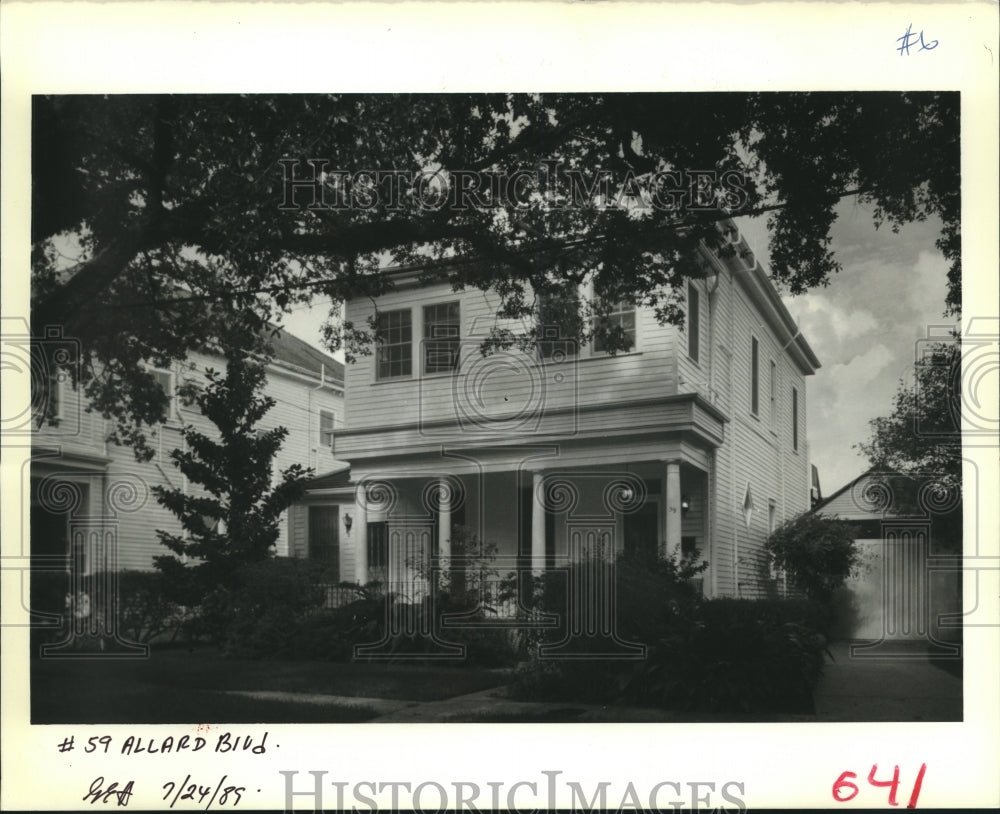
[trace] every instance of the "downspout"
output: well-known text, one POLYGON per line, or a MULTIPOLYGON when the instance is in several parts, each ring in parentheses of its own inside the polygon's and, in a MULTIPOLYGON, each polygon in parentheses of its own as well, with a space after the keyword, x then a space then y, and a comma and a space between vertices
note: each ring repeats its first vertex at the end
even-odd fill
MULTIPOLYGON (((313 455, 313 427, 311 426, 313 411, 314 392, 325 387, 325 363, 321 363, 320 374, 320 380, 318 384, 308 389, 307 413, 308 411, 310 426, 306 435, 306 445, 308 457, 311 465, 316 465, 318 458, 318 449, 316 449, 316 456, 313 455)), ((316 427, 317 432, 320 427, 316 427)))

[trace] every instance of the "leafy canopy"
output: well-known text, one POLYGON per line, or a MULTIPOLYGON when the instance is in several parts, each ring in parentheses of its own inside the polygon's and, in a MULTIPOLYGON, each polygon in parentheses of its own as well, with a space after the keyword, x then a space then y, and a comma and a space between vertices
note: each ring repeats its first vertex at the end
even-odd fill
POLYGON ((934 539, 951 549, 960 549, 962 537, 961 497, 962 493, 961 389, 962 383, 961 340, 957 335, 953 341, 927 345, 915 363, 912 383, 901 382, 894 398, 892 414, 871 420, 871 439, 855 446, 869 459, 875 474, 892 496, 892 511, 923 516, 932 515, 934 539))
MULTIPOLYGON (((163 414, 166 399, 138 362, 164 365, 213 340, 217 325, 247 308, 268 319, 319 296, 338 303, 352 297, 377 295, 392 286, 383 266, 471 256, 476 260, 429 268, 456 286, 493 291, 501 297, 500 316, 532 324, 542 296, 562 295, 586 278, 593 280, 596 303, 581 302, 571 332, 601 331, 608 322, 586 318, 623 299, 645 304, 666 324, 683 321, 682 281, 704 273, 686 260, 700 241, 718 245, 715 222, 731 214, 769 213, 773 279, 795 293, 826 284, 839 267, 828 237, 838 199, 850 194, 874 207, 876 222, 893 226, 934 216, 943 224, 939 246, 951 263, 947 308, 959 308, 959 97, 957 93, 887 93, 775 93, 326 95, 35 97, 33 111, 33 331, 59 325, 86 348, 83 384, 95 409, 118 420, 115 439, 132 443, 163 414), (486 205, 427 207, 419 195, 380 194, 346 207, 311 208, 310 190, 299 189, 287 207, 284 159, 294 162, 296 177, 309 176, 311 158, 326 160, 327 173, 368 171, 438 172, 454 181, 462 171, 494 173, 505 178, 545 166, 578 173, 585 190, 576 196, 546 183, 544 174, 512 196, 478 190, 486 205), (703 206, 645 206, 638 190, 654 173, 738 173, 746 181, 733 193, 703 206), (65 269, 68 245, 77 246, 79 263, 65 269), (612 206, 594 183, 607 180, 612 206)), ((326 337, 352 354, 369 350, 373 327, 339 324, 334 306, 326 337)), ((533 340, 528 336, 496 335, 496 344, 533 340)), ((612 351, 625 340, 612 332, 603 342, 612 351)))

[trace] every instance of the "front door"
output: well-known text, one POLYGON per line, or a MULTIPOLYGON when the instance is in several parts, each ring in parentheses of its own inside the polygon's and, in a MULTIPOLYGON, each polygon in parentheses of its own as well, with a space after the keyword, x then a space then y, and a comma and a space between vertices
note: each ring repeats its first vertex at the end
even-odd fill
POLYGON ((655 561, 658 555, 659 543, 659 519, 658 504, 654 501, 647 501, 638 511, 624 516, 624 551, 626 555, 649 561, 655 561))

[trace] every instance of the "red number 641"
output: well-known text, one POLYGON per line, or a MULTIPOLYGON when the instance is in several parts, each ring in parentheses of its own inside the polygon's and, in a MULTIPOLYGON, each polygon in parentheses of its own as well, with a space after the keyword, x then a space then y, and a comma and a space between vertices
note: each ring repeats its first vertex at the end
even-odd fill
MULTIPOLYGON (((833 785, 832 790, 832 796, 838 802, 846 802, 852 800, 859 792, 859 787, 851 780, 857 778, 856 773, 849 771, 844 771, 833 785)), ((896 795, 899 784, 899 766, 894 766, 892 780, 879 780, 874 777, 879 766, 873 764, 867 778, 869 785, 876 787, 886 787, 890 789, 888 800, 889 806, 897 806, 896 795)), ((916 807, 926 769, 926 764, 921 764, 907 806, 908 810, 916 807)))

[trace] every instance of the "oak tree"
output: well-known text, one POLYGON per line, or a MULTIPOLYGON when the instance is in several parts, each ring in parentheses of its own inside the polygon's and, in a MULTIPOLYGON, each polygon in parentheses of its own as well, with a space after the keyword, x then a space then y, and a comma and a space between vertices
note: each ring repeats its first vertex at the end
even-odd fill
MULTIPOLYGON (((319 296, 334 302, 379 294, 391 286, 386 264, 411 264, 460 288, 475 288, 499 294, 499 315, 531 325, 542 308, 592 278, 595 300, 579 302, 568 329, 579 336, 604 330, 601 311, 622 299, 647 304, 664 324, 683 322, 682 281, 705 272, 689 260, 700 241, 720 246, 716 222, 731 215, 768 214, 772 278, 793 293, 826 284, 840 267, 829 243, 838 200, 850 195, 872 207, 876 221, 892 227, 932 217, 941 221, 940 249, 950 262, 947 308, 956 312, 960 302, 959 97, 957 93, 885 93, 783 93, 65 96, 37 97, 33 103, 32 324, 37 336, 51 325, 80 340, 86 352, 82 383, 91 404, 117 422, 113 439, 141 448, 144 426, 161 417, 167 400, 139 362, 163 365, 212 340, 216 325, 240 310, 252 309, 266 320, 319 296)), ((375 326, 338 323, 333 312, 326 336, 350 355, 369 351, 375 326)), ((529 328, 521 335, 498 332, 494 344, 534 341, 529 328)), ((612 331, 601 340, 613 352, 624 339, 612 331)))

